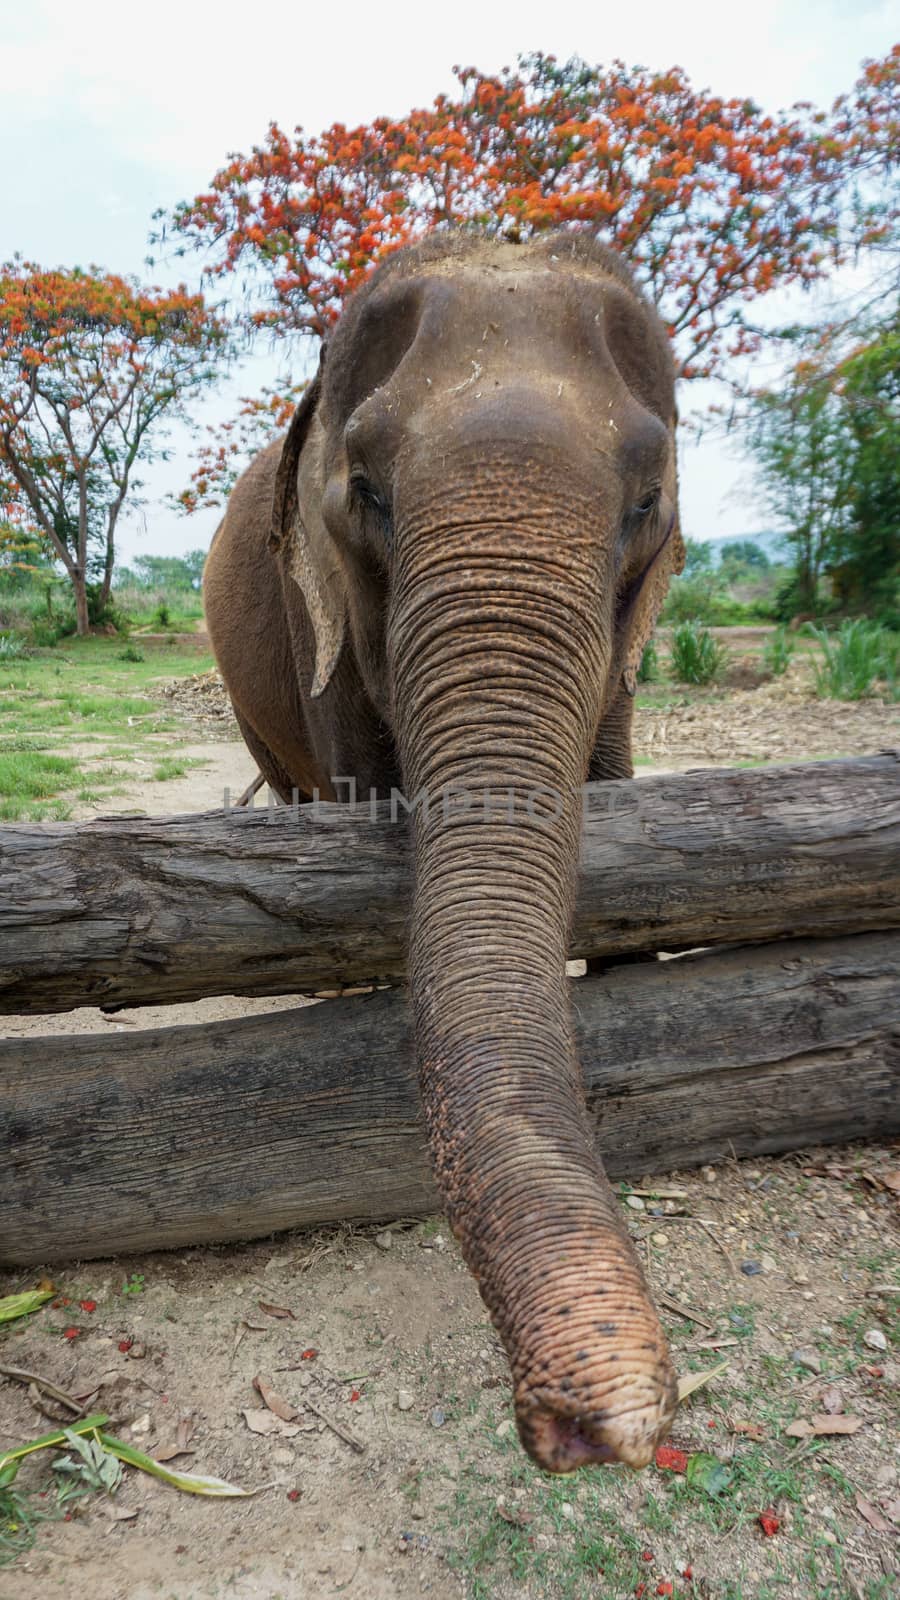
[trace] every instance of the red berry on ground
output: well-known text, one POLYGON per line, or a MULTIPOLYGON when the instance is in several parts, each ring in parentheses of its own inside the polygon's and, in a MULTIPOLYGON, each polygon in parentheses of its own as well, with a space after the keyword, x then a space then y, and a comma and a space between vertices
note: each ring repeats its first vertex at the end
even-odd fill
POLYGON ((118 1350, 122 1353, 126 1353, 131 1349, 133 1342, 133 1338, 127 1337, 129 1338, 124 1338, 118 1342, 118 1350))
POLYGON ((80 1330, 76 1327, 70 1327, 64 1330, 63 1336, 66 1340, 71 1341, 75 1340, 79 1336, 80 1330))
POLYGON ((86 1313, 92 1313, 96 1311, 97 1307, 97 1303, 95 1300, 88 1299, 79 1301, 80 1309, 86 1313))

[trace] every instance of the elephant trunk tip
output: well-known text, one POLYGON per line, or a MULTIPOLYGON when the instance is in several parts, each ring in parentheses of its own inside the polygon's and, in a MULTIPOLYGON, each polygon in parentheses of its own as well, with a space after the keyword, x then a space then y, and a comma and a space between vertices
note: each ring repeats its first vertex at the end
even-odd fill
POLYGON ((616 1410, 576 1413, 549 1396, 544 1399, 534 1397, 527 1408, 520 1407, 517 1420, 521 1441, 530 1456, 543 1470, 557 1475, 570 1473, 586 1466, 621 1463, 638 1470, 653 1462, 656 1450, 670 1430, 675 1410, 675 1398, 671 1383, 647 1385, 636 1381, 634 1391, 620 1390, 616 1410))

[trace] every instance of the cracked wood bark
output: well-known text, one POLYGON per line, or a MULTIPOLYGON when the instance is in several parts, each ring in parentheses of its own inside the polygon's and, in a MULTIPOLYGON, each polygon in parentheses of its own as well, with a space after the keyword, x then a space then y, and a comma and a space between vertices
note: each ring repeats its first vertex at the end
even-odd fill
MULTIPOLYGON (((257 1236, 284 1227, 425 1213, 437 1205, 419 1112, 405 993, 398 989, 217 1024, 100 1036, 49 1037, 0 1043, 0 1263, 21 1264, 257 1236)), ((733 1152, 748 1155, 900 1131, 900 933, 741 948, 617 968, 573 983, 573 995, 591 1112, 610 1175, 619 1177, 695 1164, 733 1152)))
MULTIPOLYGON (((331 806, 281 811, 0 827, 0 1012, 60 1011, 91 1003, 109 1007, 179 1001, 220 994, 258 995, 312 991, 402 974, 411 883, 407 828, 384 817, 373 823, 366 807, 331 806)), ((581 873, 571 953, 586 956, 863 931, 900 924, 900 757, 897 752, 869 758, 752 770, 708 770, 587 786, 581 873)))

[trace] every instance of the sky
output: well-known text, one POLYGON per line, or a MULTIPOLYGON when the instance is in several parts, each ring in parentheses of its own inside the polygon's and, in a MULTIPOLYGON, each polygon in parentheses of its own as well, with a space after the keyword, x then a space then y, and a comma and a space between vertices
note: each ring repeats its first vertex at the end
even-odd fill
MULTIPOLYGON (((269 121, 314 132, 335 121, 355 124, 381 114, 399 115, 452 87, 454 63, 494 72, 532 50, 602 62, 618 58, 657 69, 680 64, 696 85, 725 96, 746 95, 772 110, 806 99, 826 106, 853 83, 862 59, 885 55, 898 34, 893 0, 754 0, 750 7, 728 8, 719 0, 645 0, 632 6, 570 0, 553 6, 545 0, 457 0, 438 5, 425 0, 343 1, 339 6, 270 0, 259 8, 223 0, 156 0, 146 7, 105 0, 78 7, 65 0, 0 0, 0 134, 5 155, 0 182, 0 260, 17 253, 46 266, 92 264, 162 282, 199 280, 201 257, 146 267, 153 212, 202 191, 228 155, 262 140, 269 121)), ((682 526, 693 537, 737 536, 768 525, 737 442, 708 436, 681 446, 682 526)), ((185 519, 168 506, 166 496, 186 485, 191 467, 192 434, 181 426, 171 434, 171 459, 146 473, 145 505, 122 524, 120 559, 207 546, 220 514, 210 510, 185 519)), ((311 358, 295 345, 278 353, 261 352, 195 408, 199 427, 233 415, 236 397, 275 381, 280 371, 301 378, 311 358)))

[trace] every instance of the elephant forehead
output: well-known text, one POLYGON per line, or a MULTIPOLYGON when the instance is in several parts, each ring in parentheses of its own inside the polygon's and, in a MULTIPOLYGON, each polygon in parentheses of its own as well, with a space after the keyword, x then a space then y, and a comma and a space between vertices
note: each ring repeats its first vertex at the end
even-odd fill
POLYGON ((618 286, 590 273, 572 270, 556 271, 545 266, 507 268, 466 263, 453 274, 433 268, 423 275, 416 344, 435 343, 451 354, 470 357, 480 364, 520 358, 526 352, 543 359, 576 361, 588 353, 595 359, 604 352, 608 308, 622 296, 618 286))
POLYGON ((604 403, 628 405, 632 398, 667 425, 674 417, 674 377, 670 353, 648 308, 627 286, 593 266, 550 259, 546 262, 505 266, 480 265, 476 259, 449 273, 445 263, 435 263, 424 275, 417 333, 408 350, 413 365, 427 357, 446 370, 456 367, 456 382, 503 381, 504 374, 520 374, 536 385, 576 384, 580 403, 590 405, 602 393, 604 403))

